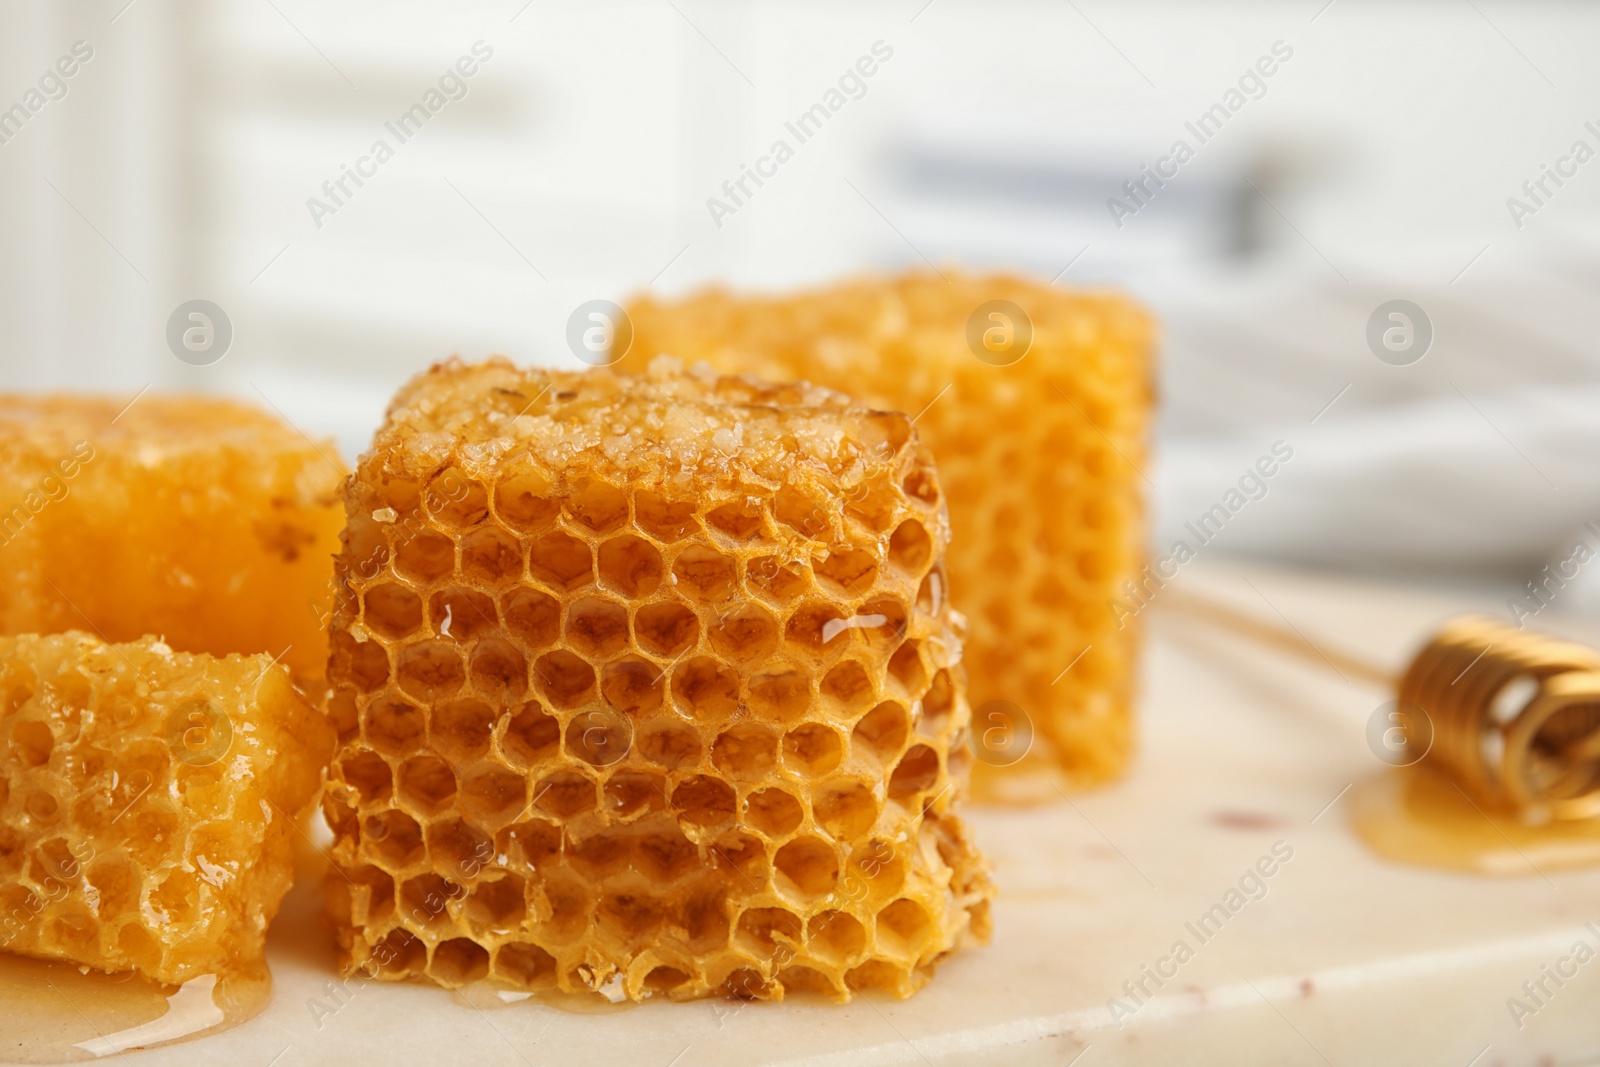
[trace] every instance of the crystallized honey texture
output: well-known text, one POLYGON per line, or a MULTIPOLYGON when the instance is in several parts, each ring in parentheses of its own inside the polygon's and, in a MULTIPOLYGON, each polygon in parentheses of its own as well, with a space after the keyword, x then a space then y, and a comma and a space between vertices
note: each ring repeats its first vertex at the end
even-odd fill
POLYGON ((84 633, 0 637, 0 950, 79 963, 109 972, 135 970, 159 982, 180 983, 202 975, 231 973, 260 960, 267 926, 292 882, 292 819, 314 799, 333 739, 324 719, 293 688, 288 669, 265 655, 217 657, 175 652, 151 638, 112 646, 84 633))
POLYGON ((217 654, 269 652, 303 676, 320 676, 326 664, 326 625, 338 531, 342 525, 337 489, 345 473, 331 445, 317 446, 269 414, 229 400, 145 394, 134 400, 72 396, 0 396, 0 574, 0 633, 89 631, 116 642, 157 635, 177 650, 217 654))
POLYGON ((328 895, 347 970, 461 985, 486 977, 525 990, 597 991, 611 998, 727 996, 775 998, 804 989, 842 1000, 869 986, 909 996, 952 949, 988 937, 991 883, 956 811, 970 757, 959 625, 944 596, 943 553, 948 534, 938 476, 905 415, 857 410, 826 390, 678 373, 666 360, 644 378, 521 370, 499 361, 439 365, 403 390, 351 483, 329 670, 339 742, 323 806, 336 837, 328 895))
MULTIPOLYGON (((1068 293, 1010 278, 921 275, 891 280, 866 280, 788 299, 744 298, 713 290, 673 305, 642 298, 629 307, 634 341, 618 369, 639 372, 658 352, 709 364, 718 371, 807 380, 847 391, 870 405, 918 413, 917 430, 936 456, 954 531, 948 558, 953 598, 971 620, 966 664, 980 731, 1022 729, 994 700, 1019 706, 1034 730, 1033 756, 1052 760, 1081 785, 1106 780, 1124 767, 1130 751, 1137 626, 1110 608, 1143 565, 1141 479, 1151 392, 1152 325, 1138 307, 1112 294, 1068 293), (1015 303, 1031 323, 1031 347, 1013 364, 998 367, 977 358, 969 339, 969 322, 984 304, 998 299, 1015 303)), ((984 791, 1005 795, 1007 779, 979 766, 984 791)), ((989 765, 1011 762, 1009 744, 989 765)), ((995 321, 980 313, 978 335, 995 321)))

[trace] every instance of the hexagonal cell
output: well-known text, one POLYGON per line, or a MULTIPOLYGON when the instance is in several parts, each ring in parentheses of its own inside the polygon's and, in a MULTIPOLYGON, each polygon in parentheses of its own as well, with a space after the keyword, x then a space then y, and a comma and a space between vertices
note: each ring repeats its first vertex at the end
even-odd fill
POLYGON ((391 870, 402 870, 421 860, 424 854, 422 829, 412 817, 398 810, 386 810, 369 815, 362 824, 362 837, 365 848, 379 862, 391 870))
POLYGON ((927 675, 921 659, 919 643, 914 640, 907 640, 891 655, 888 665, 889 674, 900 683, 906 693, 913 696, 921 694, 927 683, 927 675))
POLYGON ((456 792, 456 781, 453 771, 445 761, 434 756, 417 756, 400 765, 398 776, 398 792, 400 799, 425 814, 435 814, 447 808, 456 792))
POLYGON ((804 716, 811 706, 810 678, 803 672, 792 668, 756 674, 749 684, 749 707, 756 716, 770 722, 785 724, 796 721, 804 716))
POLYGON ((929 939, 935 931, 927 911, 918 903, 909 899, 902 898, 894 901, 877 914, 876 921, 877 942, 881 948, 886 948, 900 956, 914 958, 921 955, 929 939))
POLYGON ((807 723, 794 728, 784 738, 783 749, 786 762, 798 772, 813 778, 830 772, 838 766, 842 759, 843 745, 839 734, 827 726, 817 723, 807 723))
POLYGON ((670 966, 662 965, 654 968, 646 975, 643 986, 648 995, 668 995, 674 990, 688 982, 691 976, 686 971, 670 966))
POLYGON ((672 692, 679 708, 699 720, 710 722, 720 722, 732 716, 739 708, 737 675, 718 661, 709 657, 697 657, 681 664, 673 671, 672 692))
POLYGON ((646 540, 631 534, 613 538, 603 543, 598 550, 598 560, 600 580, 626 597, 635 599, 650 595, 659 587, 664 571, 664 565, 660 552, 646 540))
POLYGON ((517 700, 527 691, 528 671, 526 660, 508 641, 497 637, 484 637, 477 640, 470 656, 469 672, 473 685, 479 692, 496 700, 517 700))
POLYGON ((811 952, 836 965, 855 958, 862 952, 865 946, 865 929, 858 920, 847 912, 830 910, 820 912, 811 918, 808 927, 809 948, 811 952))
POLYGON ((748 908, 740 916, 736 926, 735 941, 746 951, 764 958, 771 957, 778 945, 783 944, 796 951, 802 947, 802 920, 786 908, 748 908))
POLYGON ((558 649, 541 657, 535 664, 535 674, 540 690, 554 706, 561 708, 574 708, 592 698, 596 680, 593 668, 578 656, 564 649, 558 649))
POLYGON ((365 739, 374 749, 399 758, 410 754, 420 747, 425 729, 425 719, 419 707, 393 696, 376 699, 368 708, 365 715, 365 739))
POLYGON ((340 777, 356 790, 363 804, 377 803, 387 800, 392 790, 392 774, 389 764, 375 752, 359 751, 344 756, 339 763, 340 777))
POLYGON ((488 514, 488 494, 481 484, 453 468, 446 468, 432 478, 422 498, 432 516, 445 524, 458 527, 469 527, 481 522, 488 514))
POLYGON ((395 566, 397 571, 407 577, 422 582, 430 582, 451 573, 455 566, 455 543, 451 538, 432 530, 425 530, 398 541, 395 550, 395 566))
POLYGON ((815 968, 798 964, 782 967, 777 976, 777 980, 788 995, 803 994, 826 997, 836 1000, 840 998, 840 991, 834 981, 815 968))
POLYGON ((386 978, 400 978, 420 975, 426 967, 426 943, 404 927, 395 927, 371 950, 371 959, 378 961, 378 972, 386 978))
POLYGON ((825 558, 813 560, 812 569, 819 579, 829 582, 847 595, 857 595, 869 588, 876 578, 878 564, 876 559, 870 552, 846 547, 834 547, 825 558))
POLYGON ((820 687, 821 695, 835 705, 838 711, 848 715, 860 712, 870 705, 874 694, 870 678, 866 670, 860 663, 853 660, 845 660, 832 667, 823 678, 820 687))
POLYGON ((848 641, 833 642, 838 635, 849 628, 842 613, 834 605, 824 602, 807 602, 799 607, 789 619, 785 629, 785 639, 791 649, 813 659, 821 658, 844 647, 848 641))
POLYGON ((584 935, 590 929, 589 888, 572 875, 553 872, 543 881, 543 895, 550 910, 547 918, 537 924, 537 930, 543 941, 564 944, 584 935))
POLYGON ((768 875, 766 846, 760 839, 744 831, 736 831, 719 838, 711 847, 711 858, 714 866, 723 872, 740 874, 740 880, 735 887, 739 890, 759 891, 763 888, 768 875))
POLYGON ((629 638, 627 611, 621 603, 597 597, 585 597, 575 601, 567 608, 566 641, 583 655, 599 659, 608 658, 627 646, 629 638))
POLYGON ((664 904, 648 893, 622 892, 605 895, 596 909, 596 921, 601 930, 628 947, 628 951, 634 951, 655 937, 666 920, 664 904))
POLYGON ((416 593, 398 583, 383 583, 367 590, 363 597, 364 604, 363 621, 370 628, 390 638, 401 638, 417 630, 422 623, 422 600, 416 593))
POLYGON ((664 776, 650 772, 620 771, 611 776, 605 783, 603 788, 606 810, 615 818, 627 821, 662 810, 666 804, 664 776))
POLYGON ((653 881, 662 883, 671 882, 701 866, 699 849, 680 832, 673 830, 642 835, 637 841, 633 863, 640 872, 653 881))
POLYGON ((898 645, 905 636, 908 628, 908 612, 905 604, 896 599, 877 599, 864 604, 858 611, 854 620, 856 629, 869 647, 886 651, 898 645))
POLYGON ((798 596, 808 588, 809 581, 805 570, 797 564, 783 561, 776 556, 768 555, 750 559, 746 566, 746 581, 752 590, 773 600, 788 601, 798 596))
POLYGON ((889 796, 894 799, 904 801, 930 789, 938 779, 940 771, 938 753, 927 745, 916 745, 911 748, 899 762, 890 778, 888 789, 889 796))
POLYGON ((428 639, 399 648, 397 675, 401 687, 408 695, 423 701, 436 701, 452 694, 460 688, 466 674, 460 652, 453 642, 446 639, 428 639))
POLYGON ((521 925, 526 915, 525 886, 520 878, 509 874, 496 879, 485 881, 472 891, 463 909, 464 916, 476 929, 503 931, 513 929, 521 925))
POLYGON ((503 600, 506 627, 532 650, 551 646, 558 640, 560 632, 560 603, 546 594, 536 590, 521 588, 508 593, 503 600))
POLYGON ((585 480, 579 484, 565 505, 567 514, 587 528, 598 533, 606 533, 624 524, 628 520, 629 502, 626 492, 612 485, 596 480, 585 480))
POLYGON ((569 840, 566 847, 567 859, 577 871, 592 880, 602 880, 621 871, 628 866, 632 853, 632 839, 628 835, 600 832, 578 841, 569 840))
POLYGON ((871 788, 860 782, 851 781, 831 784, 819 791, 812 799, 813 814, 818 823, 837 840, 844 841, 856 840, 870 831, 878 818, 878 804, 871 788))
POLYGON ((813 498, 794 486, 786 485, 779 490, 775 500, 774 513, 776 519, 807 538, 817 539, 832 527, 830 508, 825 501, 813 498))
POLYGON ((715 508, 706 514, 706 522, 709 527, 737 541, 747 541, 762 533, 765 525, 765 513, 758 496, 747 495, 715 508))
POLYGON ((485 977, 489 969, 489 955, 486 949, 470 939, 462 937, 441 942, 435 947, 428 971, 430 977, 447 988, 460 987, 485 977))
POLYGON ((362 925, 378 925, 383 923, 393 914, 395 902, 395 885, 392 875, 378 868, 364 865, 343 872, 344 878, 328 879, 327 886, 330 902, 337 900, 336 893, 343 891, 345 912, 343 917, 348 921, 352 919, 362 925))
POLYGON ((847 511, 874 531, 883 531, 892 523, 901 506, 901 495, 891 480, 884 478, 876 478, 860 483, 845 493, 847 511))
POLYGON ((528 550, 528 572, 536 579, 557 590, 571 590, 591 583, 594 575, 590 548, 586 543, 564 532, 556 531, 547 534, 532 543, 528 550))
POLYGON ((642 605, 635 613, 634 630, 640 645, 646 650, 661 656, 674 657, 681 654, 695 643, 698 637, 699 620, 689 608, 677 602, 664 601, 642 605))
POLYGON ((634 494, 635 523, 656 539, 669 543, 678 540, 697 525, 694 519, 697 504, 692 501, 673 501, 657 493, 642 489, 634 494))
POLYGON ((553 480, 544 472, 529 468, 521 468, 502 475, 497 482, 494 497, 496 514, 504 521, 523 532, 532 533, 542 531, 554 521, 560 510, 558 502, 553 499, 553 480))
POLYGON ((469 777, 463 782, 457 804, 464 813, 484 827, 496 827, 522 814, 526 801, 526 780, 522 775, 502 770, 493 769, 481 771, 469 777))
POLYGON ((534 789, 534 806, 558 819, 564 820, 573 818, 594 809, 597 804, 595 780, 575 771, 559 771, 541 780, 534 789))
POLYGON ((905 861, 896 854, 892 846, 886 841, 875 839, 857 848, 850 856, 849 867, 853 879, 857 879, 867 889, 867 901, 885 901, 900 893, 905 883, 905 861))
POLYGON ((768 658, 776 651, 778 644, 778 624, 770 613, 757 605, 746 603, 723 615, 710 629, 709 638, 712 647, 725 658, 738 662, 753 662, 768 658))
POLYGON ((781 847, 774 856, 775 882, 780 892, 806 899, 814 898, 832 891, 837 884, 840 872, 838 856, 832 846, 815 837, 801 837, 781 847))
POLYGON ((928 564, 932 551, 932 540, 924 526, 916 519, 908 519, 899 525, 891 536, 888 555, 890 562, 903 571, 914 576, 920 576, 928 564))
POLYGON ((777 738, 769 729, 753 723, 742 723, 733 727, 717 738, 712 747, 712 759, 715 766, 729 776, 742 781, 754 781, 765 775, 776 763, 777 738))
POLYGON ((556 962, 548 952, 536 945, 528 943, 509 943, 501 946, 495 955, 494 968, 496 975, 513 984, 525 988, 553 987, 556 981, 556 962))
POLYGON ((560 734, 560 722, 534 701, 522 706, 509 720, 503 739, 503 746, 512 757, 525 765, 529 765, 552 758, 559 752, 560 734))
POLYGON ((752 825, 770 837, 779 838, 786 836, 798 828, 805 815, 800 803, 794 796, 781 789, 770 788, 752 793, 746 800, 746 813, 752 825))
POLYGON ((375 640, 359 642, 347 631, 337 630, 330 635, 330 658, 328 670, 330 681, 348 681, 362 692, 372 692, 381 688, 388 682, 390 666, 385 648, 375 640))
POLYGON ((360 516, 350 516, 343 540, 345 551, 336 562, 335 566, 341 580, 352 574, 368 577, 375 576, 384 570, 389 562, 390 552, 382 525, 360 516))
POLYGON ((955 688, 948 671, 941 669, 935 673, 929 686, 922 699, 923 714, 919 727, 920 731, 931 736, 935 736, 943 731, 954 708, 956 693, 955 688))
POLYGON ((853 752, 869 754, 885 764, 898 756, 904 747, 910 733, 910 718, 905 708, 895 702, 882 702, 857 723, 852 735, 852 748, 853 752))
POLYGON ((411 926, 425 928, 436 924, 443 925, 450 921, 449 904, 465 894, 461 887, 432 872, 427 872, 410 879, 402 884, 399 897, 399 904, 403 918, 411 926))
POLYGON ((427 846, 431 865, 436 872, 445 872, 452 880, 464 882, 473 879, 494 856, 493 842, 482 830, 458 818, 452 818, 432 825, 426 831, 427 846))
POLYGON ((434 748, 453 759, 465 761, 479 757, 488 751, 491 735, 498 717, 496 710, 481 700, 467 698, 438 704, 433 711, 429 738, 434 748))
POLYGON ((452 588, 435 592, 429 599, 429 614, 434 633, 460 641, 466 641, 482 633, 496 629, 496 610, 494 600, 486 594, 473 590, 452 588))
POLYGON ((497 852, 507 857, 508 864, 543 870, 559 857, 563 840, 560 828, 546 821, 536 819, 499 830, 496 836, 497 852))
POLYGON ((685 595, 701 601, 714 601, 724 599, 737 589, 737 566, 734 558, 705 545, 689 545, 680 552, 674 561, 672 570, 675 587, 685 595))
POLYGON ((678 912, 680 928, 686 933, 689 950, 697 955, 704 956, 726 947, 730 937, 730 918, 728 913, 727 890, 711 872, 702 872, 701 876, 680 891, 678 912))
POLYGON ((567 726, 565 735, 567 755, 593 766, 604 767, 618 762, 631 751, 633 742, 633 724, 631 718, 608 708, 592 708, 575 714, 567 726))
POLYGON ((600 686, 603 698, 613 707, 621 711, 636 715, 652 713, 662 706, 664 685, 662 671, 652 663, 635 657, 629 657, 609 663, 602 669, 600 686))
POLYGON ((735 792, 724 782, 711 776, 697 775, 687 779, 672 792, 672 806, 678 811, 680 819, 693 825, 707 828, 725 824, 733 819, 736 808, 735 792))
POLYGON ((686 725, 667 722, 641 725, 636 736, 636 748, 644 758, 669 770, 698 762, 701 752, 699 736, 696 731, 686 725))
POLYGON ((55 743, 54 735, 47 723, 31 720, 14 722, 11 732, 11 749, 25 768, 34 768, 42 766, 48 762, 55 743))
POLYGON ((520 579, 523 573, 521 544, 509 533, 493 525, 488 525, 467 533, 461 540, 461 573, 466 577, 488 584, 502 584, 520 579))
POLYGON ((937 475, 931 466, 919 466, 906 475, 902 483, 903 490, 910 496, 931 505, 939 501, 939 492, 937 475))

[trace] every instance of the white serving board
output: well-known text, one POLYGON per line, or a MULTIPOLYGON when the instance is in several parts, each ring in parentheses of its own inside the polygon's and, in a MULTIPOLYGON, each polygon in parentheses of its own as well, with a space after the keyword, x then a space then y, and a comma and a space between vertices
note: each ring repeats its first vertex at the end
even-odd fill
MULTIPOLYGON (((308 889, 297 889, 273 929, 268 951, 276 990, 267 1012, 237 1029, 185 1044, 125 1055, 131 1067, 217 1062, 254 1067, 353 1063, 564 1064, 678 1067, 706 1064, 1119 1064, 1333 1064, 1339 1067, 1578 1065, 1600 1062, 1600 960, 1586 967, 1518 1029, 1506 1001, 1580 939, 1597 942, 1583 924, 1600 921, 1600 870, 1489 879, 1393 865, 1369 853, 1350 830, 1342 789, 1382 768, 1365 744, 1365 723, 1384 693, 1266 653, 1158 607, 1149 613, 1140 757, 1127 779, 1112 788, 1028 810, 973 809, 974 832, 994 863, 1000 888, 993 944, 947 961, 932 985, 907 1002, 871 995, 844 1006, 794 999, 781 1004, 659 1003, 595 1014, 574 1013, 531 1000, 486 1013, 458 1004, 445 991, 418 985, 367 985, 327 1016, 334 957, 308 889), (1265 895, 1242 908, 1203 944, 1188 928, 1278 842, 1294 854, 1264 880, 1265 895), (1181 938, 1194 950, 1175 977, 1118 1028, 1107 1001, 1123 992, 1181 938)), ((1201 561, 1180 578, 1270 616, 1275 607, 1311 636, 1399 667, 1428 627, 1455 611, 1496 606, 1409 590, 1201 561)))

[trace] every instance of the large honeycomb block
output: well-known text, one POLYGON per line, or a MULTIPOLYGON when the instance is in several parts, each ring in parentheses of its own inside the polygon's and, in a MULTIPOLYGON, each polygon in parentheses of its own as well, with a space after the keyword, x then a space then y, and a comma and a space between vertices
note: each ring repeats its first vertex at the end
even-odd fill
POLYGON ((345 472, 331 446, 316 446, 282 421, 248 406, 223 399, 146 394, 134 400, 71 396, 28 397, 0 395, 0 571, 0 633, 91 631, 110 641, 131 641, 148 634, 161 636, 175 649, 215 654, 268 652, 306 677, 321 675, 326 663, 326 617, 331 604, 332 563, 342 522, 337 491, 345 472))
POLYGON ((989 772, 1021 755, 1007 732, 1026 728, 1001 701, 1020 707, 1034 729, 1033 766, 1052 759, 1076 784, 1093 784, 1115 775, 1126 763, 1132 744, 1131 711, 1139 627, 1111 602, 1129 602, 1125 583, 1140 581, 1143 556, 1141 477, 1151 396, 1152 323, 1140 309, 1115 294, 1067 293, 1008 277, 916 276, 860 281, 790 298, 739 297, 715 289, 674 304, 641 297, 629 307, 634 341, 618 369, 637 372, 662 351, 728 373, 752 373, 778 380, 805 379, 848 392, 874 406, 919 412, 916 427, 937 458, 955 534, 948 557, 953 598, 972 620, 966 661, 979 727, 1003 746, 978 768, 984 791, 1002 795, 1020 780, 989 772), (1022 310, 1017 319, 999 300, 1022 310))
POLYGON ((933 463, 903 414, 857 410, 824 389, 682 375, 666 360, 646 378, 520 370, 500 361, 440 364, 403 389, 351 483, 329 670, 339 742, 323 806, 336 837, 328 894, 347 969, 396 978, 422 974, 450 987, 488 978, 525 990, 597 991, 611 997, 727 995, 774 998, 802 989, 844 1000, 865 986, 909 996, 953 948, 988 937, 991 882, 955 811, 970 761, 958 618, 943 597, 943 553, 948 534, 933 463))
POLYGON ((152 638, 113 646, 81 632, 0 638, 0 950, 76 962, 109 972, 135 970, 159 982, 179 983, 207 974, 227 975, 260 960, 266 928, 292 881, 293 819, 311 804, 333 743, 322 715, 294 689, 288 669, 267 655, 215 657, 175 652, 152 638))

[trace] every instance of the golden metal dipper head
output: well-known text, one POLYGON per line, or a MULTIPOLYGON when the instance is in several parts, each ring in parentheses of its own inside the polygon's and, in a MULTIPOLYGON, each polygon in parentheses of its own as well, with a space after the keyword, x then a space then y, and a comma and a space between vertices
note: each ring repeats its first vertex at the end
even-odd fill
POLYGON ((1514 810, 1527 821, 1586 819, 1600 815, 1600 653, 1578 644, 1527 632, 1482 617, 1467 617, 1447 623, 1414 658, 1399 683, 1401 725, 1409 752, 1441 769, 1482 802, 1514 810))

